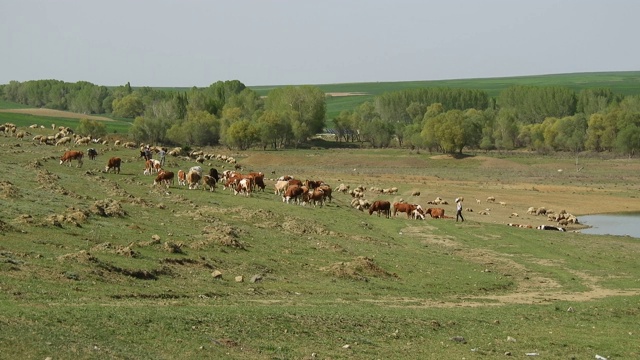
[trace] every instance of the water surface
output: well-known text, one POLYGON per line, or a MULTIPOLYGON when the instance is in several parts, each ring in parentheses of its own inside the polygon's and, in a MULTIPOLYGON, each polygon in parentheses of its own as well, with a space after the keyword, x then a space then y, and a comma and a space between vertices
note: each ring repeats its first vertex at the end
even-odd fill
POLYGON ((592 227, 581 230, 582 233, 587 234, 610 235, 626 235, 637 238, 640 238, 640 213, 625 213, 623 214, 610 214, 588 215, 580 216, 579 219, 582 224, 587 225, 592 227))

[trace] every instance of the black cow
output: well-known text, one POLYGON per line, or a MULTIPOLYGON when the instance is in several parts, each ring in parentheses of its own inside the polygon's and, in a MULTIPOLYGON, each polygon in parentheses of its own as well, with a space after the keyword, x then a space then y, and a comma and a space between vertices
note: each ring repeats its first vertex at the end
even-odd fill
POLYGON ((92 160, 95 160, 98 154, 95 148, 89 148, 87 152, 88 153, 88 157, 92 160))
POLYGON ((219 179, 219 175, 217 169, 213 168, 212 167, 209 171, 209 176, 213 178, 215 182, 216 183, 217 183, 219 179))

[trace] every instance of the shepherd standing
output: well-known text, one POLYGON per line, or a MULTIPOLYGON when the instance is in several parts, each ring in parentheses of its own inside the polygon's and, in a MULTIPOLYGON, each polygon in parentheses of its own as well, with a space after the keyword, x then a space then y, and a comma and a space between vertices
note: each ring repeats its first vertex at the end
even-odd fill
POLYGON ((457 205, 456 218, 456 223, 460 217, 462 223, 464 220, 462 213, 462 206, 463 198, 456 198, 455 201, 457 205))

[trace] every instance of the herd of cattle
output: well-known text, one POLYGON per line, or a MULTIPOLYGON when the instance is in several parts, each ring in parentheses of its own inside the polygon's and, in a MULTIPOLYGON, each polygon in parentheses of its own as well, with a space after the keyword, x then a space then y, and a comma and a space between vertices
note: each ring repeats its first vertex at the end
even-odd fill
MULTIPOLYGON (((275 180, 274 189, 275 194, 281 196, 283 203, 308 204, 321 207, 327 202, 331 202, 333 191, 352 195, 351 206, 362 211, 368 210, 370 216, 375 213, 379 216, 383 215, 387 218, 397 217, 398 213, 405 213, 408 219, 424 220, 427 215, 435 219, 452 219, 445 215, 445 208, 439 207, 423 208, 420 204, 408 203, 403 200, 396 202, 381 200, 371 201, 364 199, 365 189, 361 186, 352 189, 347 185, 341 184, 334 189, 323 181, 313 180, 300 180, 287 175, 275 180)), ((223 190, 231 189, 235 195, 250 196, 252 192, 266 190, 264 173, 258 172, 241 173, 236 170, 226 170, 220 173, 212 167, 206 175, 201 165, 192 166, 188 171, 178 170, 177 173, 163 169, 161 162, 156 159, 147 159, 143 171, 143 175, 156 175, 152 184, 169 187, 174 185, 174 180, 177 176, 178 186, 184 186, 191 190, 201 188, 213 192, 220 183, 223 190)), ((564 225, 579 223, 576 217, 563 211, 557 214, 542 208, 529 208, 528 213, 535 215, 547 215, 549 220, 558 222, 558 226, 542 225, 535 228, 542 230, 550 230, 565 231, 564 225)), ((82 167, 84 152, 76 150, 68 150, 60 157, 60 164, 66 164, 70 167, 73 160, 77 160, 77 167, 82 167)), ((122 162, 120 157, 110 157, 107 162, 104 172, 119 174, 122 162)), ((371 188, 367 192, 385 194, 395 194, 399 190, 394 187, 389 189, 371 188)), ((436 205, 447 205, 446 201, 439 197, 426 203, 436 205)), ((510 223, 506 225, 522 228, 534 228, 529 225, 510 223)), ((97 152, 90 148, 88 152, 94 160, 97 152)), ((487 203, 495 202, 495 197, 487 197, 487 203)), ((419 192, 413 192, 412 196, 419 196, 419 192)), ((507 203, 500 202, 504 207, 507 203)))

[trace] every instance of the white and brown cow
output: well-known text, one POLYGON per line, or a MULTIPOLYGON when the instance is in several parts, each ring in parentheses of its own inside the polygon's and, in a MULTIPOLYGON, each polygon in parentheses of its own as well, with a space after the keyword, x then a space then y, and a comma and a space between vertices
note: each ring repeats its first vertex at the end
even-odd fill
POLYGON ((62 165, 68 162, 68 166, 71 166, 71 161, 77 159, 78 163, 77 167, 81 167, 83 163, 83 159, 84 153, 81 151, 77 151, 71 150, 65 152, 60 159, 60 164, 62 165))
POLYGON ((182 169, 178 170, 178 185, 185 186, 186 184, 186 174, 182 169))
POLYGON ((246 196, 250 196, 251 190, 251 179, 249 178, 244 178, 239 181, 234 190, 234 195, 241 193, 246 196))

